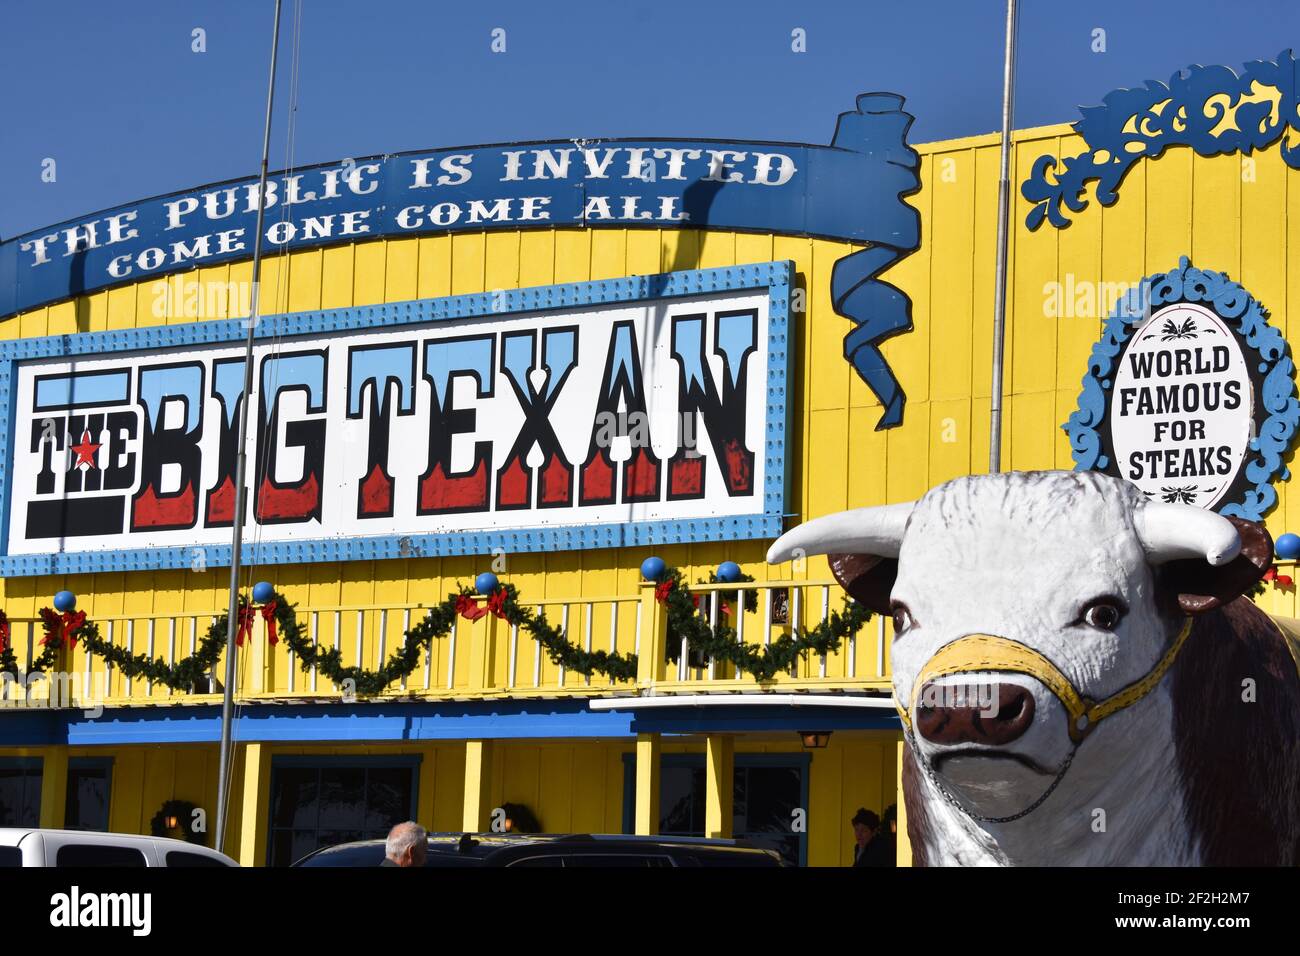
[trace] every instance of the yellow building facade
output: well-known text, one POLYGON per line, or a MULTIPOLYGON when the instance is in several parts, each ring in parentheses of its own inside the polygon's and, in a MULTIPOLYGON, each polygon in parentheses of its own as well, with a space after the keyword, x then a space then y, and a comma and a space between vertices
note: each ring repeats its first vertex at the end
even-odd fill
MULTIPOLYGON (((536 644, 491 617, 460 625, 405 682, 374 699, 345 701, 330 681, 299 669, 285 648, 256 637, 240 650, 230 831, 224 849, 248 866, 287 862, 310 845, 379 828, 353 822, 296 824, 285 781, 353 774, 368 787, 407 789, 413 818, 434 831, 488 830, 503 803, 528 806, 547 832, 659 832, 672 803, 675 831, 727 836, 739 829, 736 802, 772 794, 762 827, 788 816, 782 847, 798 862, 836 867, 852 863, 851 815, 898 804, 901 731, 888 705, 890 622, 874 618, 838 651, 762 685, 721 665, 691 668, 663 662, 664 613, 638 568, 653 553, 697 582, 731 559, 762 588, 787 589, 794 620, 813 624, 843 600, 823 558, 772 568, 763 559, 770 540, 719 541, 505 555, 500 576, 579 644, 641 654, 635 683, 562 672, 536 644), (722 694, 705 708, 637 709, 630 701, 722 694), (856 699, 859 707, 801 709, 784 695, 856 699), (829 730, 827 747, 805 750, 797 733, 829 730), (772 704, 726 707, 718 699, 771 694, 772 704), (726 786, 740 771, 776 776, 764 784, 726 786)), ((914 328, 880 345, 907 398, 902 424, 877 431, 882 404, 845 359, 842 341, 850 325, 834 310, 831 276, 836 263, 865 243, 711 228, 529 228, 349 242, 300 251, 267 251, 261 281, 263 313, 298 313, 789 260, 802 301, 791 303, 787 525, 843 509, 912 500, 940 481, 988 470, 999 149, 993 135, 918 146, 920 190, 907 200, 920 216, 920 248, 882 276, 910 298, 914 328)), ((1016 191, 1011 212, 1002 462, 1007 469, 1074 468, 1065 424, 1079 403, 1081 377, 1119 288, 1177 267, 1181 256, 1244 285, 1290 342, 1289 293, 1300 292, 1300 189, 1279 148, 1209 157, 1187 147, 1135 162, 1114 205, 1092 201, 1063 229, 1025 225, 1035 204, 1016 191)), ((18 779, 42 826, 61 826, 99 799, 108 829, 144 833, 164 802, 183 799, 204 811, 210 832, 217 802, 216 687, 188 694, 125 679, 78 646, 63 659, 79 705, 90 687, 104 687, 104 715, 91 719, 30 704, 0 715, 0 769, 18 779), (74 781, 87 788, 80 802, 67 796, 74 781)), ((420 613, 488 568, 491 554, 257 566, 251 579, 271 581, 318 641, 340 647, 346 663, 375 668, 420 613)), ((226 606, 229 571, 214 567, 5 577, 0 583, 19 664, 41 653, 38 611, 64 589, 114 642, 172 661, 184 656, 226 606)), ((247 282, 251 263, 237 261, 113 287, 21 312, 0 322, 6 340, 235 318, 179 312, 156 318, 160 281, 183 303, 186 285, 247 282)), ((1073 157, 1093 148, 1065 125, 1019 131, 1014 136, 1013 184, 1029 180, 1040 156, 1073 157)), ((1281 479, 1264 523, 1275 537, 1300 525, 1300 500, 1281 479)), ((765 590, 757 610, 742 613, 742 639, 758 643, 778 632, 765 590)), ((1272 612, 1296 616, 1294 591, 1270 586, 1259 601, 1272 612)), ((694 585, 708 603, 718 586, 694 585)))

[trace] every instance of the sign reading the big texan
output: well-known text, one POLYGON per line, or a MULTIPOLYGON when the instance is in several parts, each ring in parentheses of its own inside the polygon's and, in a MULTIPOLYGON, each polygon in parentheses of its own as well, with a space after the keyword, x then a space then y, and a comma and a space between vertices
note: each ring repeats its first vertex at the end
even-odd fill
POLYGON ((855 324, 845 337, 844 356, 882 402, 881 428, 901 424, 906 396, 878 347, 885 338, 911 330, 910 300, 878 275, 919 247, 919 215, 903 198, 919 190, 919 157, 905 142, 912 119, 895 93, 859 95, 855 109, 839 115, 831 146, 706 140, 577 140, 447 149, 349 160, 270 176, 264 193, 254 177, 148 200, 35 231, 0 243, 0 317, 108 287, 251 257, 259 205, 265 208, 264 249, 271 252, 374 239, 464 231, 574 227, 701 228, 819 237, 868 244, 837 261, 830 284, 835 310, 855 324))
MULTIPOLYGON (((770 536, 779 533, 784 506, 789 262, 765 264, 284 316, 262 321, 256 350, 247 448, 250 464, 246 541, 262 561, 478 553, 770 536)), ((226 563, 233 519, 237 433, 244 378, 243 326, 233 321, 16 341, 0 346, 0 395, 13 428, 4 488, 7 546, 0 568, 6 574, 226 563)))

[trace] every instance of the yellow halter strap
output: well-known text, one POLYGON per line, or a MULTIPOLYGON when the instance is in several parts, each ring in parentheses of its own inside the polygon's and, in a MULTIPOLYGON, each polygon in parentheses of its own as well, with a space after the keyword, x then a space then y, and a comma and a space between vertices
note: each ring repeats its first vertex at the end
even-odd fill
POLYGON ((1140 679, 1100 702, 1093 702, 1080 694, 1055 664, 1040 653, 1020 643, 1001 637, 979 634, 968 635, 942 647, 927 663, 915 680, 907 707, 895 700, 895 705, 906 728, 910 731, 912 727, 910 712, 914 710, 922 689, 926 683, 937 678, 968 672, 995 672, 1024 674, 1039 680, 1062 702, 1068 714, 1070 739, 1078 745, 1101 720, 1137 702, 1157 686, 1174 662, 1191 632, 1192 620, 1188 617, 1179 634, 1152 670, 1140 679))

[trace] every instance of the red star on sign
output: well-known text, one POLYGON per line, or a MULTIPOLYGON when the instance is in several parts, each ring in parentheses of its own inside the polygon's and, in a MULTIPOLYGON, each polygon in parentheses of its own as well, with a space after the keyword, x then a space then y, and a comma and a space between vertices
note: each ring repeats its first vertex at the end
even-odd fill
POLYGON ((102 444, 92 443, 89 431, 85 430, 82 435, 80 444, 71 446, 71 450, 76 453, 77 457, 73 467, 77 468, 84 464, 92 468, 96 468, 95 457, 102 444))

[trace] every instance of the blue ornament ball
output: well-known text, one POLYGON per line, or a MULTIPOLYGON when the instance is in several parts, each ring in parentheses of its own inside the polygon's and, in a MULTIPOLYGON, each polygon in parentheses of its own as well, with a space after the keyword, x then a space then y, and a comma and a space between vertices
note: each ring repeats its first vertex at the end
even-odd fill
POLYGON ((1278 538, 1275 543, 1275 552, 1278 558, 1285 560, 1292 560, 1300 557, 1300 536, 1293 533, 1285 533, 1278 538))
POLYGON ((68 613, 75 609, 76 603, 76 597, 72 592, 65 590, 61 590, 54 595, 53 603, 56 610, 62 613, 68 613))
POLYGON ((640 569, 642 578, 648 581, 657 581, 662 577, 666 570, 666 565, 663 560, 655 555, 644 560, 640 569))
POLYGON ((475 580, 475 588, 477 593, 487 595, 494 593, 499 588, 499 582, 497 576, 491 572, 483 572, 478 575, 475 580))
POLYGON ((719 582, 726 583, 735 583, 741 580, 742 572, 738 564, 732 561, 725 561, 718 566, 716 576, 719 582))
POLYGON ((269 603, 274 597, 274 586, 268 582, 263 581, 255 584, 253 588, 252 594, 254 602, 261 604, 269 603))

